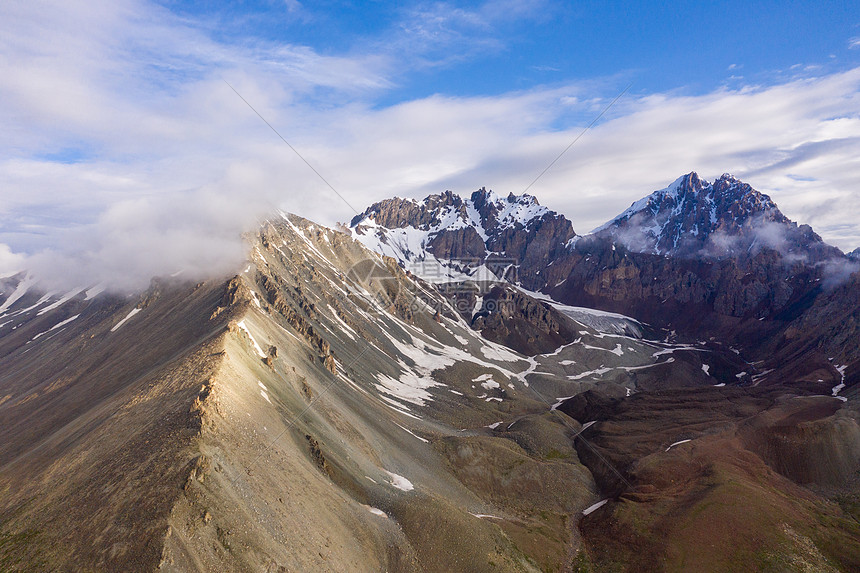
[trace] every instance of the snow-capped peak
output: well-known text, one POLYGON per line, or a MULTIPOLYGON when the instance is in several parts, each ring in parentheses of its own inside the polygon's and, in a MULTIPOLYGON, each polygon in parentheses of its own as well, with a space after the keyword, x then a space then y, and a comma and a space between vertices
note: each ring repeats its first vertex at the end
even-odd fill
MULTIPOLYGON (((470 275, 472 270, 478 269, 490 259, 510 258, 511 237, 520 233, 530 234, 541 226, 543 221, 551 220, 555 223, 548 232, 560 232, 559 247, 574 235, 570 222, 540 204, 534 196, 510 194, 503 198, 491 190, 483 188, 464 198, 450 191, 426 197, 423 201, 396 198, 378 202, 352 220, 350 226, 353 236, 372 250, 393 257, 406 267, 414 270, 416 264, 426 265, 435 261, 470 275), (455 266, 450 261, 459 261, 455 266)), ((427 276, 419 270, 416 274, 427 276)), ((441 273, 443 279, 451 278, 441 273)), ((523 256, 518 252, 514 257, 523 256)))
POLYGON ((594 234, 611 236, 632 250, 663 255, 690 256, 702 254, 719 257, 731 254, 741 248, 750 247, 762 233, 766 242, 775 243, 774 236, 778 236, 779 240, 809 242, 803 238, 807 233, 785 217, 771 199, 728 173, 724 173, 712 183, 700 178, 697 173, 692 172, 679 178, 665 188, 656 191, 634 203, 620 215, 594 230, 594 234))

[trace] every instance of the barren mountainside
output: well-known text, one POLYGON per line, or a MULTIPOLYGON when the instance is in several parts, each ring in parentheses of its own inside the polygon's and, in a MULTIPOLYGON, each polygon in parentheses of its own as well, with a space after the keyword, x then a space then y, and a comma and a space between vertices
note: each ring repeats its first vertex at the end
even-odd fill
POLYGON ((193 283, 178 277, 155 279, 145 293, 115 294, 93 287, 46 293, 27 272, 0 281, 0 571, 851 571, 860 569, 860 376, 858 275, 849 258, 783 216, 770 199, 727 175, 708 185, 693 173, 645 199, 592 235, 577 236, 570 221, 527 196, 500 197, 484 188, 464 199, 452 193, 374 203, 344 233, 280 212, 247 235, 248 260, 230 276, 193 283), (627 243, 635 223, 653 231, 652 242, 627 243), (747 248, 699 256, 715 239, 747 248))

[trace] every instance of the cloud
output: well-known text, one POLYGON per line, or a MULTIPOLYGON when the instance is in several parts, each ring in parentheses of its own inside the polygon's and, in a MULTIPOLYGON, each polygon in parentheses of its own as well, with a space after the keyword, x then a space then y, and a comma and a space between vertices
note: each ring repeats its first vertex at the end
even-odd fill
MULTIPOLYGON (((413 53, 399 44, 338 54, 321 54, 309 47, 252 40, 216 40, 210 31, 159 6, 138 0, 119 0, 94 11, 86 2, 13 2, 0 22, 0 181, 0 241, 53 283, 106 281, 126 289, 146 285, 151 276, 186 269, 189 276, 228 269, 243 257, 239 234, 277 206, 329 225, 355 215, 222 81, 226 79, 358 210, 389 195, 421 197, 449 188, 466 194, 484 185, 504 194, 521 192, 619 92, 625 78, 605 78, 480 97, 432 96, 387 106, 380 103, 401 82, 413 53)), ((774 198, 788 216, 811 225, 825 238, 846 249, 860 245, 860 141, 860 69, 766 86, 746 86, 693 96, 679 93, 627 94, 528 192, 569 217, 581 233, 619 214, 628 204, 694 169, 709 179, 728 170, 774 198)), ((524 4, 521 13, 492 2, 466 12, 446 11, 444 5, 427 5, 421 24, 430 49, 491 46, 515 17, 542 17, 542 3, 524 4), (469 32, 480 32, 470 45, 469 32)))
MULTIPOLYGON (((661 188, 681 174, 694 170, 709 179, 728 171, 773 197, 787 216, 813 226, 820 233, 843 248, 860 243, 860 233, 854 224, 851 237, 830 235, 828 231, 852 221, 860 221, 860 208, 856 202, 860 171, 856 159, 860 144, 855 136, 860 125, 860 69, 768 87, 746 87, 697 96, 658 94, 627 98, 619 115, 590 131, 533 190, 550 205, 571 215, 579 231, 590 229, 613 217, 620 210, 652 190, 661 188), (828 198, 839 204, 824 212, 814 208, 828 198)), ((533 149, 543 148, 550 136, 535 137, 533 149)), ((562 150, 566 142, 560 137, 552 147, 562 150)), ((553 157, 550 148, 541 153, 553 157)))
POLYGON ((11 249, 8 245, 0 243, 0 278, 13 275, 26 269, 25 262, 25 257, 17 253, 13 253, 11 249))
POLYGON ((393 45, 398 63, 411 67, 441 67, 472 59, 484 54, 502 52, 507 48, 506 37, 511 33, 511 29, 525 20, 544 20, 553 12, 546 0, 487 0, 468 9, 452 2, 419 2, 402 10, 401 16, 395 24, 394 30, 375 45, 375 49, 389 51, 393 45))
POLYGON ((51 250, 40 252, 28 258, 28 269, 46 281, 48 288, 103 283, 120 290, 131 290, 142 287, 143 278, 178 272, 191 279, 229 274, 236 271, 244 259, 245 250, 238 237, 257 223, 250 208, 245 204, 246 197, 224 193, 221 189, 208 187, 191 192, 171 195, 170 202, 149 197, 139 197, 114 204, 103 213, 93 225, 62 230, 57 237, 72 247, 61 251, 51 250))
POLYGON ((306 189, 313 177, 221 79, 228 78, 261 112, 281 126, 288 136, 309 129, 308 100, 322 107, 388 87, 381 58, 374 55, 351 57, 323 56, 306 47, 248 43, 233 45, 216 42, 200 30, 153 4, 125 0, 94 10, 82 3, 12 3, 0 26, 0 97, 4 102, 0 116, 5 128, 0 134, 0 172, 5 183, 0 193, 0 242, 6 241, 15 252, 30 255, 29 264, 51 282, 105 280, 125 289, 148 282, 146 275, 182 268, 201 270, 217 262, 219 248, 242 249, 237 237, 258 215, 271 210, 276 203, 298 208, 302 202, 289 197, 306 189), (207 205, 224 205, 224 214, 214 213, 207 205))

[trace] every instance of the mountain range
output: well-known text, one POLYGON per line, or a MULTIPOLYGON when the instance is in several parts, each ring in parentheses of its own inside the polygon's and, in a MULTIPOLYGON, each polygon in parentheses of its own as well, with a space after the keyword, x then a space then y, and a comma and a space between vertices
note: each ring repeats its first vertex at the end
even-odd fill
POLYGON ((181 276, 156 278, 144 292, 118 293, 95 286, 47 293, 28 272, 0 280, 0 571, 732 571, 848 571, 860 569, 860 262, 784 216, 769 197, 727 174, 710 183, 690 172, 587 235, 576 234, 572 222, 527 195, 502 197, 483 187, 465 198, 448 191, 418 200, 393 198, 376 203, 336 230, 281 212, 247 234, 248 261, 231 276, 190 283, 181 276))

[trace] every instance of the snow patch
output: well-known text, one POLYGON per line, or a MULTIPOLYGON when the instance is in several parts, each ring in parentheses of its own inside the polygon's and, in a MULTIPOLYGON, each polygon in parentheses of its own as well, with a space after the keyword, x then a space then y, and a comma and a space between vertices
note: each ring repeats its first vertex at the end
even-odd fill
POLYGON ((843 402, 847 402, 847 398, 842 396, 838 395, 845 386, 845 370, 847 369, 847 365, 837 366, 839 365, 834 365, 834 367, 839 373, 841 377, 840 383, 833 387, 832 392, 832 396, 843 401, 843 402))
POLYGON ((128 315, 119 322, 113 327, 110 330, 110 332, 115 332, 124 325, 127 321, 140 312, 141 312, 141 308, 133 308, 128 314, 128 315))
POLYGON ((672 448, 678 445, 680 445, 691 441, 691 439, 685 439, 673 443, 668 446, 665 451, 667 452, 672 448))
POLYGON ((45 331, 34 336, 31 340, 35 340, 40 337, 52 331, 60 328, 68 324, 78 318, 80 314, 72 316, 72 317, 61 322, 53 326, 49 329, 45 331))
POLYGON ((413 490, 414 488, 413 484, 409 480, 404 477, 389 471, 384 470, 387 475, 389 476, 391 485, 396 488, 406 492, 413 490))
POLYGON ((606 373, 611 371, 614 368, 605 367, 601 366, 600 368, 593 370, 584 372, 576 375, 566 377, 570 380, 580 380, 587 377, 592 375, 601 376, 606 373))
POLYGON ((472 382, 479 382, 484 389, 489 390, 496 388, 500 388, 500 384, 494 380, 492 374, 486 374, 478 377, 472 380, 472 382))
POLYGON ((583 515, 586 516, 592 513, 603 506, 610 500, 604 499, 594 504, 583 510, 583 515))
POLYGON ((523 358, 505 347, 496 343, 485 341, 485 344, 481 348, 481 352, 487 359, 505 362, 517 362, 523 359, 523 358))
POLYGON ((26 294, 30 287, 34 285, 36 281, 31 276, 27 276, 22 280, 20 281, 13 292, 9 296, 0 306, 0 315, 9 308, 18 300, 26 294))
POLYGON ((236 324, 240 328, 245 331, 252 343, 256 352, 261 358, 265 358, 266 356, 262 349, 257 342, 247 327, 244 320, 241 321, 236 324))
POLYGON ((105 291, 106 287, 104 284, 99 284, 92 287, 85 291, 85 301, 90 300, 94 298, 100 294, 105 291))
POLYGON ((551 406, 550 410, 553 411, 557 409, 559 407, 567 400, 574 397, 576 395, 574 395, 570 396, 560 397, 556 399, 556 403, 551 406))
POLYGON ((413 432, 407 428, 395 422, 395 425, 399 427, 414 437, 421 441, 425 443, 429 443, 429 441, 417 435, 413 432))
POLYGON ((48 312, 57 308, 62 305, 69 300, 77 295, 85 289, 79 288, 68 292, 59 299, 50 305, 40 310, 37 314, 38 317, 48 312))
POLYGON ((470 515, 475 516, 473 517, 484 519, 482 518, 495 519, 504 519, 504 518, 488 514, 481 514, 471 513, 470 511, 470 515))

